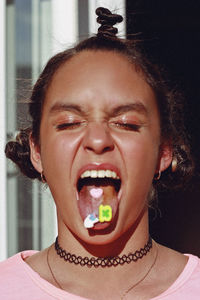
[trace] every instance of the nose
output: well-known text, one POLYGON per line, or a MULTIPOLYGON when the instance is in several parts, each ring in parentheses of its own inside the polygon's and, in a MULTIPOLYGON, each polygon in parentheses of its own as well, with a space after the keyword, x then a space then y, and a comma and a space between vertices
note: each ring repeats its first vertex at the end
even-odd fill
POLYGON ((109 130, 105 124, 99 123, 91 123, 93 124, 89 124, 86 132, 84 137, 83 144, 84 149, 88 151, 92 151, 97 154, 101 154, 106 152, 111 151, 114 149, 114 142, 111 135, 110 134, 109 130))

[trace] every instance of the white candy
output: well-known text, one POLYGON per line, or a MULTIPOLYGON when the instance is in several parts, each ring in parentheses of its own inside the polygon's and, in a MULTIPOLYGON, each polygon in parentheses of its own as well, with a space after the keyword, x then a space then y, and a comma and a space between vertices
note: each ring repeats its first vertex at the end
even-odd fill
POLYGON ((99 220, 99 219, 92 214, 90 214, 85 218, 84 223, 84 227, 87 228, 93 228, 94 224, 100 221, 99 220))
POLYGON ((100 198, 101 197, 103 193, 103 189, 101 188, 92 188, 90 191, 90 195, 94 198, 100 198))

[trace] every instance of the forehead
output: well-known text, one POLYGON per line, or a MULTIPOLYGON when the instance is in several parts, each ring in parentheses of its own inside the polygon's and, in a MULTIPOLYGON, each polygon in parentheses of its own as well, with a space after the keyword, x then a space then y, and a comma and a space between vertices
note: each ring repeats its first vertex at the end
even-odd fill
POLYGON ((112 107, 119 104, 123 101, 127 103, 138 102, 142 102, 147 107, 153 103, 152 102, 156 103, 154 93, 151 87, 147 84, 141 71, 137 70, 135 66, 124 56, 118 53, 110 51, 83 51, 76 55, 60 67, 54 75, 51 83, 47 91, 45 102, 45 106, 52 107, 58 102, 75 102, 80 105, 84 105, 89 107, 93 105, 100 105, 113 108, 112 107))

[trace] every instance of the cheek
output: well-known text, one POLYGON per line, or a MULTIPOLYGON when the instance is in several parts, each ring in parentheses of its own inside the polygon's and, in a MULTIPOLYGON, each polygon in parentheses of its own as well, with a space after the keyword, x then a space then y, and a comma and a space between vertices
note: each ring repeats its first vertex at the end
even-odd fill
POLYGON ((41 155, 44 171, 49 172, 53 172, 53 173, 57 172, 58 177, 60 173, 64 173, 62 172, 68 173, 74 157, 75 157, 78 145, 80 140, 80 136, 75 134, 65 134, 64 132, 60 134, 54 133, 56 134, 48 134, 48 130, 47 132, 41 136, 41 155))
POLYGON ((124 185, 124 196, 126 200, 126 208, 123 213, 128 223, 132 224, 133 216, 139 217, 138 216, 142 209, 146 206, 148 195, 152 185, 152 182, 156 167, 157 163, 158 156, 159 142, 155 143, 155 140, 148 137, 143 137, 139 136, 129 140, 123 140, 123 154, 124 164, 126 168, 127 176, 126 181, 124 185))
POLYGON ((79 143, 80 138, 73 135, 73 139, 69 134, 67 135, 63 133, 61 134, 51 134, 51 135, 47 132, 43 137, 41 145, 41 155, 44 172, 47 182, 57 206, 62 205, 62 209, 67 212, 68 210, 73 208, 73 204, 69 206, 69 202, 64 201, 72 196, 72 185, 70 184, 71 180, 71 171, 74 159, 76 155, 77 150, 77 146, 79 143))
POLYGON ((136 163, 147 163, 145 162, 150 161, 154 162, 157 158, 158 157, 159 145, 159 139, 157 138, 152 137, 148 134, 140 134, 140 133, 127 137, 129 136, 122 138, 124 139, 118 139, 118 144, 120 144, 120 147, 122 153, 123 151, 123 156, 125 160, 129 161, 133 161, 136 163))
POLYGON ((129 142, 129 145, 127 142, 127 147, 125 150, 125 159, 134 161, 136 163, 141 164, 145 164, 149 161, 150 162, 155 162, 156 159, 158 154, 158 147, 155 146, 155 144, 149 143, 146 141, 134 140, 136 141, 129 142))
POLYGON ((126 170, 127 175, 127 179, 128 189, 133 187, 135 189, 136 184, 138 188, 137 190, 143 191, 147 193, 151 186, 157 165, 159 153, 159 140, 157 137, 156 139, 148 134, 140 134, 118 141, 120 142, 119 146, 126 170))

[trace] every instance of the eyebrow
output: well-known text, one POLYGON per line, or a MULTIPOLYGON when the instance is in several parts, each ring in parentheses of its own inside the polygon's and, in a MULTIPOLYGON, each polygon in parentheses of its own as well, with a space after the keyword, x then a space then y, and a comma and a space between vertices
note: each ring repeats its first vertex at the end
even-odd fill
MULTIPOLYGON (((124 104, 113 108, 109 113, 110 116, 117 116, 124 113, 131 111, 136 111, 143 114, 144 115, 148 115, 148 112, 146 107, 140 102, 136 102, 134 103, 124 104)), ((56 103, 50 108, 50 114, 53 114, 58 112, 69 111, 77 113, 81 115, 87 115, 87 111, 83 110, 80 105, 75 104, 71 104, 59 103, 60 102, 56 103)))
POLYGON ((145 115, 148 115, 148 112, 146 107, 140 102, 136 102, 134 103, 126 104, 118 106, 114 108, 113 109, 110 114, 114 116, 117 116, 124 113, 131 111, 136 111, 145 115))
POLYGON ((61 103, 57 103, 53 105, 50 109, 50 114, 53 114, 58 112, 69 111, 74 112, 79 114, 83 114, 86 115, 86 111, 85 111, 81 108, 82 107, 76 104, 69 104, 61 103))

